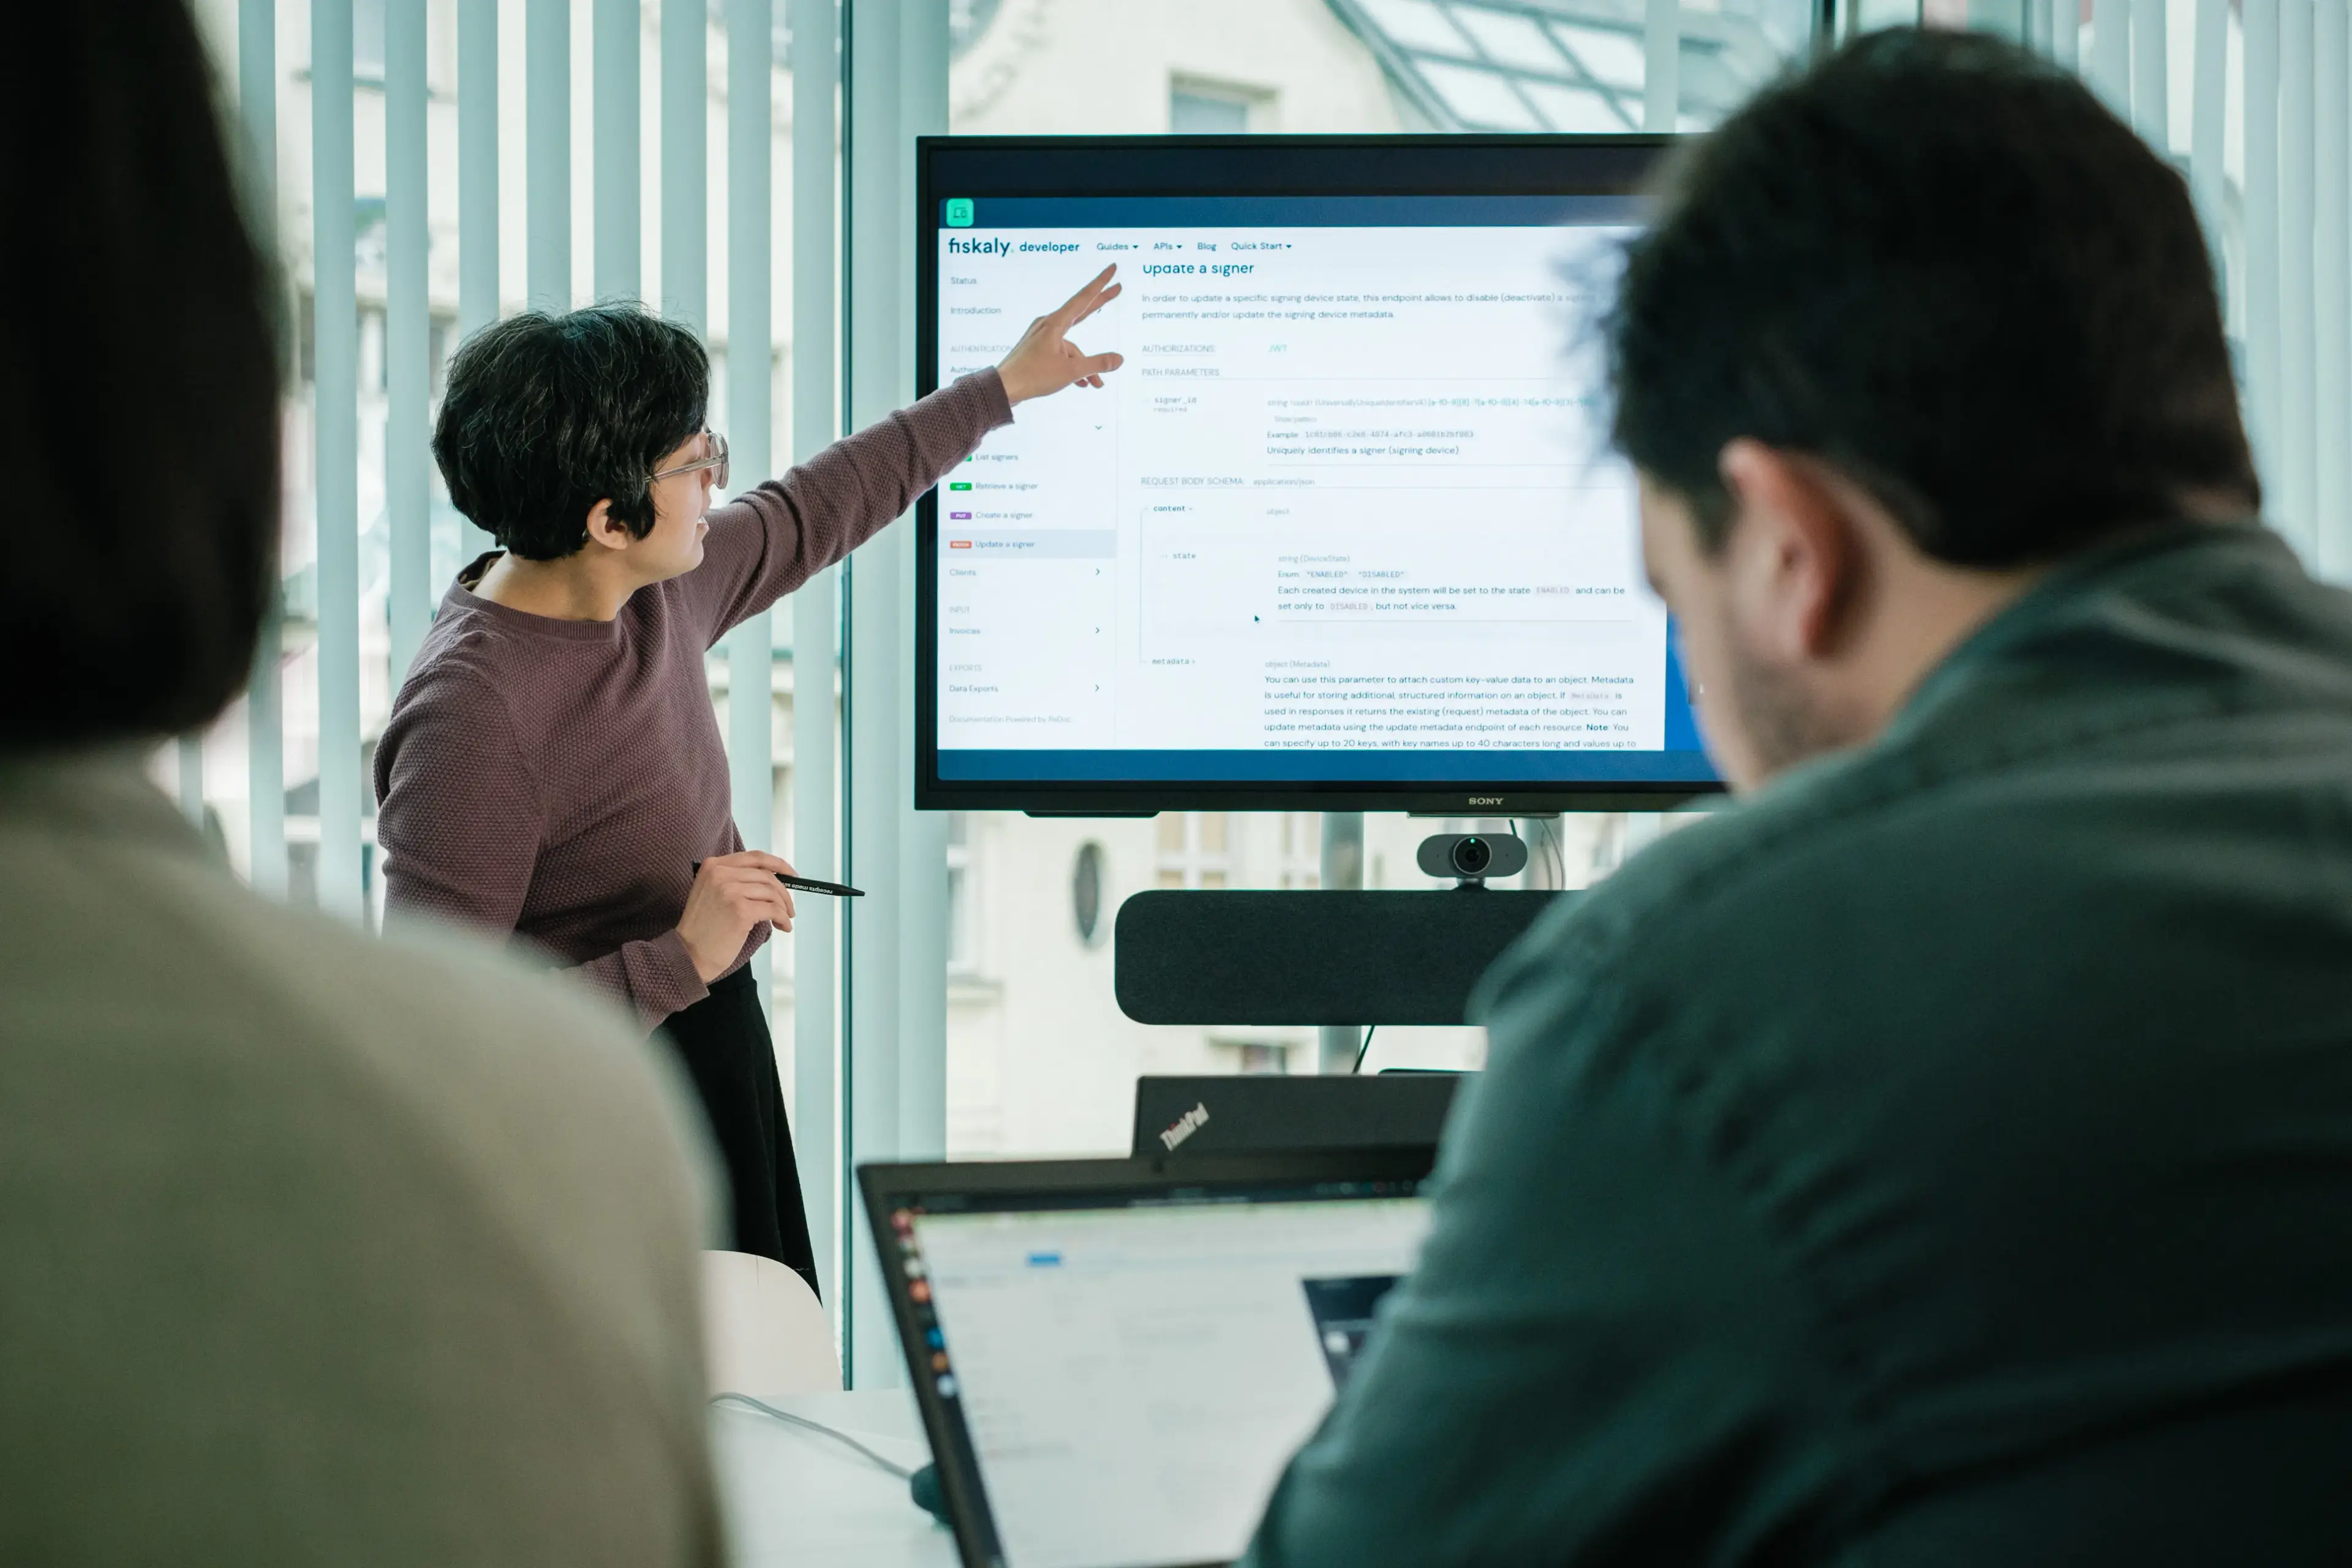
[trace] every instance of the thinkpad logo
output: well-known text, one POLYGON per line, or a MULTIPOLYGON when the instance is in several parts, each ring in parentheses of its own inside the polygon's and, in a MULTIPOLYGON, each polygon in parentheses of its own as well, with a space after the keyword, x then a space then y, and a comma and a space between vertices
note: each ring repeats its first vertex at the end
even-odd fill
POLYGON ((1192 1136, 1210 1117, 1204 1102, 1201 1102, 1158 1135, 1165 1149, 1171 1152, 1192 1136))

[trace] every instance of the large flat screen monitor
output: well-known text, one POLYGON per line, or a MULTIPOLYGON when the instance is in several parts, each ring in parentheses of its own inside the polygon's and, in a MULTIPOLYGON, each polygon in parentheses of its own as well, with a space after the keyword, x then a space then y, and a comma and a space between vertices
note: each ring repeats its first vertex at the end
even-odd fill
POLYGON ((1387 809, 1501 816, 1577 807, 1653 808, 1719 787, 1702 752, 1665 613, 1643 579, 1633 476, 1605 442, 1604 363, 1591 327, 1642 209, 1635 192, 1664 142, 1658 137, 926 138, 918 152, 918 378, 924 392, 1001 359, 1031 320, 1116 261, 1124 292, 1074 334, 1085 349, 1126 356, 1107 384, 1030 403, 919 507, 917 588, 918 806, 1085 813, 1173 809, 1387 809))

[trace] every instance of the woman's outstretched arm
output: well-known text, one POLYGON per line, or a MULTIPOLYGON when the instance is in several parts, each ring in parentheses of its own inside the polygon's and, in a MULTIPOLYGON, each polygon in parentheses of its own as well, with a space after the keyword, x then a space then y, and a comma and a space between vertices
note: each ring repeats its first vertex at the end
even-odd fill
POLYGON ((677 582, 688 616, 702 628, 707 647, 744 619, 761 612, 886 527, 972 451, 989 432, 1010 422, 1014 405, 1075 385, 1096 388, 1123 360, 1118 353, 1087 355, 1067 339, 1069 331, 1121 292, 1108 268, 1057 310, 1034 321, 1000 365, 971 374, 826 448, 808 461, 713 510, 702 563, 677 582))

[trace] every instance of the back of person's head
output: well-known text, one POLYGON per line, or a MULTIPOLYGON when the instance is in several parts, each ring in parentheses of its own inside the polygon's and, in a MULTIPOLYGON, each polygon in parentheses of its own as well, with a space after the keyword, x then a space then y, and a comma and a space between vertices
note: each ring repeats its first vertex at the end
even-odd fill
POLYGON ((656 520, 648 482, 661 459, 703 428, 709 393, 709 358, 692 330, 630 304, 606 303, 557 315, 532 310, 499 321, 468 338, 453 358, 432 447, 456 508, 519 558, 540 561, 564 558, 585 547, 587 513, 601 500, 640 539, 656 520))
POLYGON ((2183 181, 2074 78, 1981 35, 1901 30, 1869 36, 1760 95, 1669 167, 1658 221, 1633 247, 1609 329, 1620 448, 1653 479, 1689 501, 1705 544, 1719 545, 1732 512, 1717 466, 1725 443, 1742 437, 1825 460, 1865 487, 1931 558, 1981 568, 2057 559, 2119 531, 2179 515, 2186 495, 2220 496, 2256 511, 2261 492, 2242 428, 2205 242, 2183 181))
POLYGON ((183 731, 210 719, 244 684, 277 568, 278 364, 272 274, 243 223, 207 61, 184 0, 79 0, 11 9, 0 60, 0 466, 16 498, 7 566, 0 584, 0 747, 36 747, 183 731))

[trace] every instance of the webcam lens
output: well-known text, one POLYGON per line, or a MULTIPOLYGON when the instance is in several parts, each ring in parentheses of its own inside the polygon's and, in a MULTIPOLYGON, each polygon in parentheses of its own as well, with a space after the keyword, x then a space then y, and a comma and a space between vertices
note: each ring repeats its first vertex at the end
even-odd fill
POLYGON ((1454 845, 1452 856, 1453 867, 1459 875, 1474 877, 1484 873, 1493 861, 1493 847, 1482 838, 1473 836, 1461 838, 1454 845))

